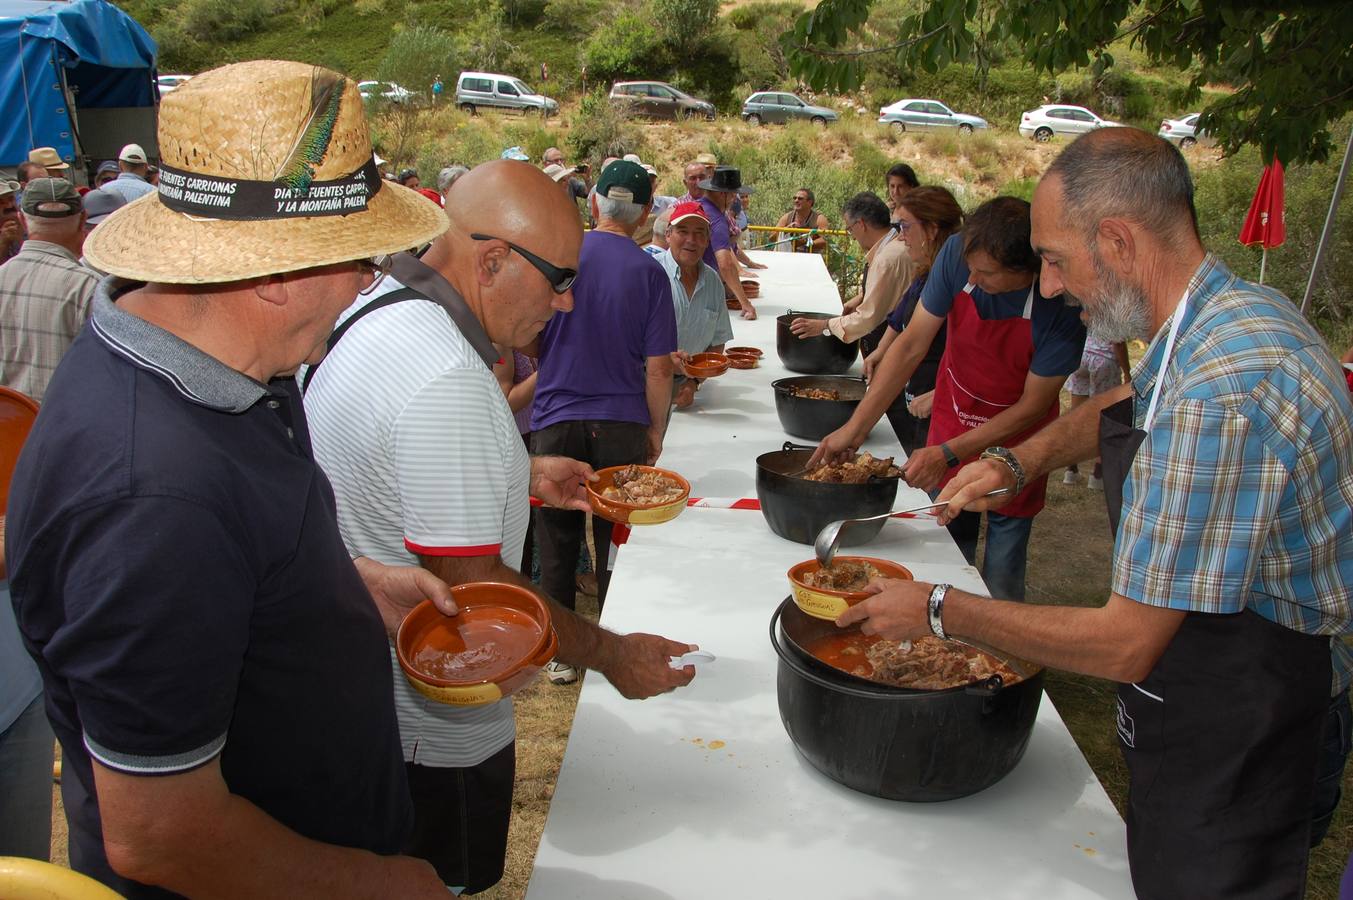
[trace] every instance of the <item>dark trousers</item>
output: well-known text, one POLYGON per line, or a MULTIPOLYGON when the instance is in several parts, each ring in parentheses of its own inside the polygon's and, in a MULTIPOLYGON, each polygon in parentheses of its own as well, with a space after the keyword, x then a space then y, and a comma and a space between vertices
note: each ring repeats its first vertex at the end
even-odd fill
POLYGON ((463 768, 427 766, 405 763, 415 812, 414 831, 407 848, 408 854, 429 861, 447 886, 464 889, 463 893, 476 893, 495 885, 503 875, 511 811, 515 766, 515 746, 514 742, 476 766, 463 768))
POLYGON ((1341 799, 1341 788, 1344 769, 1350 750, 1353 727, 1353 712, 1350 708, 1349 691, 1345 690, 1331 698, 1326 715, 1315 789, 1311 828, 1310 846, 1315 847, 1324 839, 1341 799))
MULTIPOLYGON (((595 469, 644 462, 647 456, 647 426, 638 423, 588 420, 558 423, 534 432, 531 438, 531 450, 534 455, 559 455, 587 462, 595 469)), ((583 512, 540 507, 535 510, 535 536, 541 556, 541 587, 550 598, 570 609, 574 609, 576 602, 576 569, 586 518, 583 512)), ((597 556, 598 607, 604 604, 611 574, 606 564, 609 554, 612 524, 601 518, 593 516, 593 535, 597 556)))

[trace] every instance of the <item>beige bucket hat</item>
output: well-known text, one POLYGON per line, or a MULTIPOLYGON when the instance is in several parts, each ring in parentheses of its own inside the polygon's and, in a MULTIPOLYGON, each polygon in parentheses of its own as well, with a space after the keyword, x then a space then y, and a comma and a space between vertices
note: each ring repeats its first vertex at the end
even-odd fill
POLYGON ((382 179, 376 167, 360 94, 353 82, 330 70, 295 62, 263 60, 228 65, 197 76, 164 98, 159 113, 160 183, 158 190, 114 212, 85 240, 84 257, 96 268, 128 279, 161 283, 216 283, 246 279, 398 252, 426 243, 449 227, 445 212, 413 191, 382 179))

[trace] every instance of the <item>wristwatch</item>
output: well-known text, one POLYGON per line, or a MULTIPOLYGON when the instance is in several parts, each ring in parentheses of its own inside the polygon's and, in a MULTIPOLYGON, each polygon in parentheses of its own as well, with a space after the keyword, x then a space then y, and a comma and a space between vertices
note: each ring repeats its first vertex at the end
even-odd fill
POLYGON ((1022 465, 1010 449, 999 446, 987 448, 981 455, 980 460, 995 460, 1004 463, 1011 471, 1015 477, 1016 482, 1012 493, 1018 494, 1024 489, 1026 482, 1026 474, 1022 465))
POLYGON ((961 461, 959 457, 954 453, 947 443, 942 443, 939 447, 943 454, 947 465, 950 469, 958 466, 961 461))
POLYGON ((951 588, 950 584, 941 583, 934 586, 929 596, 927 611, 929 624, 932 633, 938 638, 945 641, 949 639, 943 628, 942 621, 943 604, 947 593, 951 588))

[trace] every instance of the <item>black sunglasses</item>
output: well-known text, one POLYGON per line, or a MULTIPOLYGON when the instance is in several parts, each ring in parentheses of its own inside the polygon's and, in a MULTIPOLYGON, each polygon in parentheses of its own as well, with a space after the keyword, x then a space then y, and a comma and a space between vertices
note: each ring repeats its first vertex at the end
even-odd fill
POLYGON ((471 233, 471 240, 480 241, 501 240, 512 250, 520 255, 543 275, 556 294, 563 294, 569 290, 577 277, 577 271, 571 268, 558 267, 518 245, 502 238, 480 233, 471 233))

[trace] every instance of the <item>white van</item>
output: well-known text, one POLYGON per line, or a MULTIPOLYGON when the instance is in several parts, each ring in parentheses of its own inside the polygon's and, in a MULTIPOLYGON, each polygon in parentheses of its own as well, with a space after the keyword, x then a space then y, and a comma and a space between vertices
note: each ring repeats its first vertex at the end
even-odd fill
POLYGON ((516 77, 501 74, 480 72, 462 72, 457 79, 456 103, 463 110, 473 115, 480 107, 494 107, 523 111, 536 111, 548 116, 557 112, 559 104, 555 100, 532 91, 526 84, 516 77))

